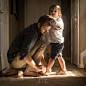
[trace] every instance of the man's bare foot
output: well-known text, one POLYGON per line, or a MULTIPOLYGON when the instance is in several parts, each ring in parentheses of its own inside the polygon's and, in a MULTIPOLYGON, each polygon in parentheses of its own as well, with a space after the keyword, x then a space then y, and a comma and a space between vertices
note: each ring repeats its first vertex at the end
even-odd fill
POLYGON ((9 76, 18 74, 16 69, 12 68, 10 71, 3 75, 5 76, 9 76))
POLYGON ((39 71, 41 72, 37 72, 43 76, 48 76, 46 72, 45 74, 43 71, 39 71))
POLYGON ((43 76, 42 75, 36 72, 32 71, 25 70, 25 72, 23 74, 26 76, 34 76, 32 77, 36 76, 35 77, 39 76, 43 76))

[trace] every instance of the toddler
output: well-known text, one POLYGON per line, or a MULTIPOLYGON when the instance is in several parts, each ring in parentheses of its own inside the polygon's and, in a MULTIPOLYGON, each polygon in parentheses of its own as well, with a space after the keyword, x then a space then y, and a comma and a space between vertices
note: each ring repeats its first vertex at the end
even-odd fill
POLYGON ((49 14, 55 19, 56 25, 49 30, 49 38, 51 49, 51 53, 50 57, 46 70, 46 74, 49 74, 52 67, 54 63, 56 58, 58 58, 59 64, 60 62, 61 70, 55 73, 58 75, 61 74, 66 74, 66 70, 67 72, 64 59, 62 57, 62 50, 64 46, 64 36, 63 38, 62 33, 64 28, 64 24, 63 21, 61 17, 62 16, 61 11, 61 9, 59 5, 53 5, 51 6, 50 6, 49 10, 49 14))

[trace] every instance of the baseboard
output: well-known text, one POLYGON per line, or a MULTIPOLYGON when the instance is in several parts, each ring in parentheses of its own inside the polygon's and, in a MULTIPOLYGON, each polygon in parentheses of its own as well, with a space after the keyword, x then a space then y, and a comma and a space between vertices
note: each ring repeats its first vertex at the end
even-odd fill
POLYGON ((63 57, 65 61, 66 60, 71 60, 71 57, 63 57))
POLYGON ((84 68, 84 65, 83 64, 79 64, 79 68, 84 68))
POLYGON ((0 77, 3 77, 5 72, 7 69, 8 68, 4 68, 4 69, 0 71, 0 77))

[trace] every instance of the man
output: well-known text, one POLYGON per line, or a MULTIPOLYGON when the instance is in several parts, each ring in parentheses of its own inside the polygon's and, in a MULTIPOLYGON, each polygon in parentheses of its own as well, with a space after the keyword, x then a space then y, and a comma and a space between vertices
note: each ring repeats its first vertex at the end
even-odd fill
POLYGON ((11 65, 12 69, 8 72, 5 75, 5 76, 10 75, 17 74, 17 68, 26 68, 23 74, 26 75, 36 76, 40 76, 41 75, 37 73, 40 71, 45 72, 46 70, 46 63, 42 55, 46 47, 46 44, 42 39, 43 34, 47 33, 53 24, 54 23, 54 19, 51 17, 47 15, 43 15, 45 16, 41 16, 38 21, 38 23, 31 24, 31 25, 24 29, 19 32, 16 36, 12 42, 7 54, 8 60, 8 61, 11 65), (43 66, 39 66, 39 62, 41 62, 43 66))

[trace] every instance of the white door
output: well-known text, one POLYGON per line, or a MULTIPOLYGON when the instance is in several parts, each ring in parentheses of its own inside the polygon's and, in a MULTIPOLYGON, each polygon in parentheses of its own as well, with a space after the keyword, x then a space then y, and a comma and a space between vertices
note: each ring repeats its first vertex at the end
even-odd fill
POLYGON ((78 66, 79 68, 79 0, 71 0, 71 62, 78 66))
POLYGON ((9 64, 8 66, 7 56, 7 52, 9 45, 9 14, 8 10, 9 12, 8 8, 9 4, 9 0, 0 0, 0 60, 1 70, 5 69, 6 67, 8 70, 9 64), (3 10, 3 14, 2 12, 3 10))

